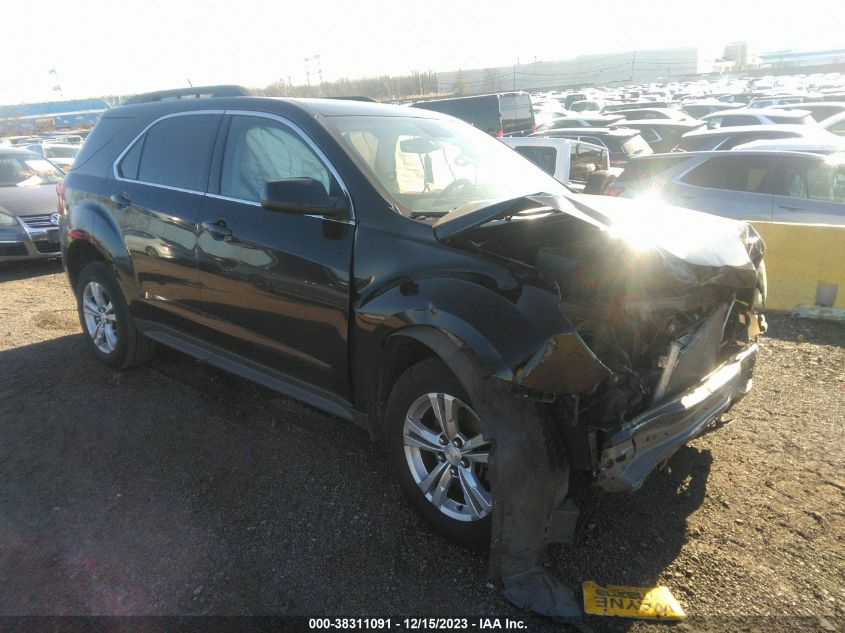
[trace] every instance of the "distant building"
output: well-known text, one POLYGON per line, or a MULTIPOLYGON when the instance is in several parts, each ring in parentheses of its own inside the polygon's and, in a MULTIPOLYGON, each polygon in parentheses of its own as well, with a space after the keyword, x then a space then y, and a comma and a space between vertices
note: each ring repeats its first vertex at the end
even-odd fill
POLYGON ((490 68, 453 71, 438 73, 438 84, 442 92, 458 92, 461 85, 466 94, 512 90, 535 90, 568 86, 663 82, 671 82, 682 78, 715 71, 716 54, 692 47, 656 50, 641 50, 610 54, 583 55, 567 60, 537 62, 490 68))
POLYGON ((0 135, 26 134, 39 129, 90 127, 96 122, 102 112, 110 107, 105 99, 85 99, 79 100, 24 104, 9 106, 0 106, 0 135))
POLYGON ((795 51, 791 49, 768 52, 759 54, 762 66, 775 68, 780 67, 818 66, 823 65, 845 63, 845 48, 832 49, 807 51, 795 51))

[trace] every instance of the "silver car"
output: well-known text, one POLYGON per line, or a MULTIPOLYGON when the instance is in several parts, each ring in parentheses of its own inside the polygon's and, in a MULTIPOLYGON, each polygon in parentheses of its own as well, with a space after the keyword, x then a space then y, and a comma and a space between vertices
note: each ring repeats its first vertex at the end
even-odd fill
POLYGON ((60 255, 56 184, 62 180, 64 174, 53 164, 38 154, 21 149, 2 147, 0 151, 0 263, 7 261, 56 257, 60 255))
POLYGON ((845 225, 845 153, 827 155, 807 152, 773 151, 734 151, 727 152, 701 152, 661 154, 631 159, 624 171, 604 193, 632 198, 655 197, 672 204, 739 220, 845 225))

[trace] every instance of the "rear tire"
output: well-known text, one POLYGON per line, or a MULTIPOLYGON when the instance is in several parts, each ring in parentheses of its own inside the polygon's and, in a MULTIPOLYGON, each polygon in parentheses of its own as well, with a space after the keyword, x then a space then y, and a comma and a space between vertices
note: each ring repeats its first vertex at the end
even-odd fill
POLYGON ((402 489, 416 511, 441 535, 467 548, 480 550, 489 547, 491 528, 492 502, 487 461, 490 446, 481 436, 481 420, 473 410, 469 397, 457 379, 439 358, 432 358, 414 365, 403 373, 395 383, 387 403, 385 422, 385 440, 387 451, 402 489))
POLYGON ((76 292, 78 313, 86 342, 93 353, 101 362, 114 369, 125 369, 142 363, 154 355, 155 343, 141 334, 135 326, 124 299, 110 269, 104 262, 96 261, 88 264, 81 271, 78 280, 76 292))

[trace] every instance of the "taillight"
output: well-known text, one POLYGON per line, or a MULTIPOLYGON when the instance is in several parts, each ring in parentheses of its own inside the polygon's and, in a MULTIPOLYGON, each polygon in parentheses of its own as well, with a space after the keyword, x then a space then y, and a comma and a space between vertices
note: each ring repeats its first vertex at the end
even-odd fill
POLYGON ((504 137, 504 131, 503 129, 499 129, 501 130, 497 131, 495 136, 498 138, 500 138, 504 137))
POLYGON ((613 186, 609 187, 604 191, 604 195, 613 196, 618 196, 622 193, 623 189, 618 187, 611 187, 613 186))
POLYGON ((61 216, 63 213, 65 198, 64 200, 65 190, 64 181, 62 180, 56 184, 57 200, 57 211, 61 216))

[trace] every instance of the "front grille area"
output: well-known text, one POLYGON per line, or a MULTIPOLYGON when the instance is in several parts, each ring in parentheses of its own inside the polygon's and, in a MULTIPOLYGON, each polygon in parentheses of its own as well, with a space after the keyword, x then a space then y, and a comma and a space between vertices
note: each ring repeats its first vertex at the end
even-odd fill
POLYGON ((51 213, 43 214, 27 216, 21 216, 20 218, 27 227, 32 228, 55 228, 55 225, 51 221, 51 213))
POLYGON ((25 256, 28 254, 25 246, 21 243, 17 243, 15 244, 0 244, 0 256, 25 256))
POLYGON ((38 251, 45 254, 50 253, 58 253, 60 250, 60 243, 57 241, 35 241, 34 243, 38 251))

